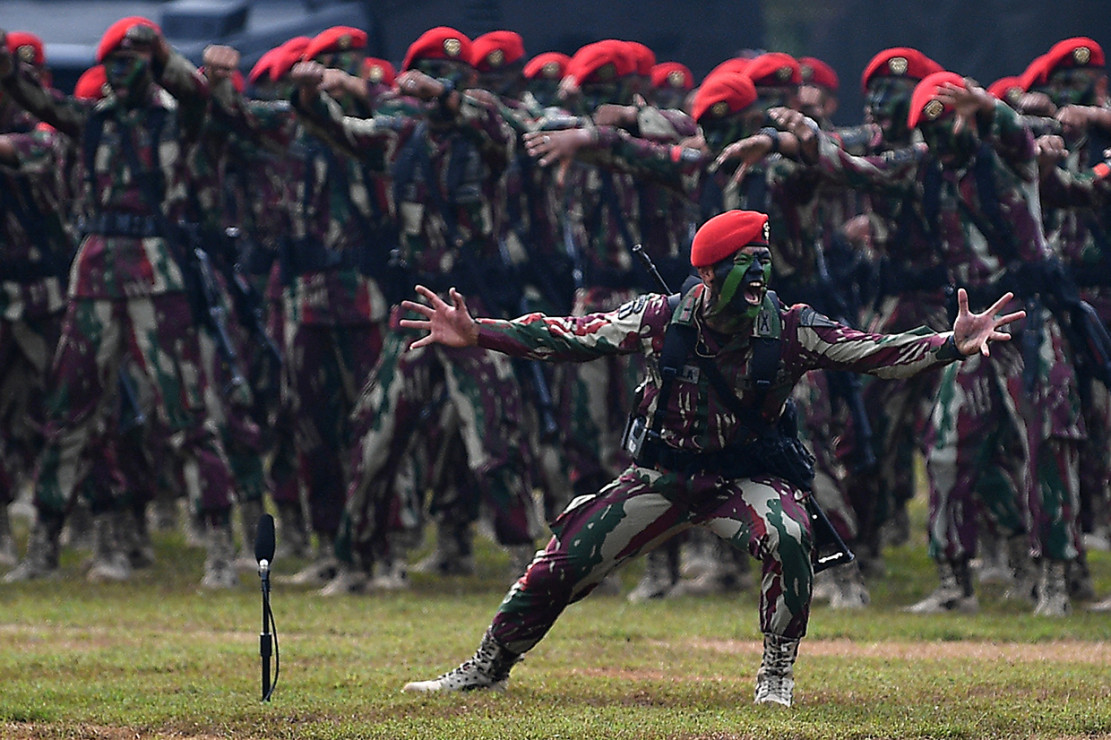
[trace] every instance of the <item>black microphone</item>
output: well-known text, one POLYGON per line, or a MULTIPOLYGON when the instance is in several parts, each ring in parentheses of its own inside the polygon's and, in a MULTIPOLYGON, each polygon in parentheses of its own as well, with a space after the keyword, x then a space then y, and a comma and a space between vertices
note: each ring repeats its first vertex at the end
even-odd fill
POLYGON ((259 565, 259 571, 260 577, 268 577, 270 565, 274 557, 275 547, 275 528, 273 516, 265 512, 259 519, 257 529, 254 551, 256 559, 259 565))

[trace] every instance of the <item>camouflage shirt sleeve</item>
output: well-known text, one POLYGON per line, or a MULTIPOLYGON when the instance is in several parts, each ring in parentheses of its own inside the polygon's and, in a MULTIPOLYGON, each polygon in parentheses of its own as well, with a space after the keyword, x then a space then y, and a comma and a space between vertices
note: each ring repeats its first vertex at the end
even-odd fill
POLYGON ((324 93, 318 93, 308 106, 301 105, 300 95, 294 93, 293 106, 299 115, 307 131, 352 157, 361 158, 367 149, 391 151, 396 144, 398 132, 405 126, 408 119, 398 116, 377 114, 367 118, 345 116, 339 103, 324 93))
POLYGON ((640 353, 647 354, 658 351, 671 314, 667 296, 654 294, 640 296, 613 311, 573 317, 550 317, 538 313, 530 314, 511 320, 479 319, 479 346, 514 356, 537 360, 583 362, 605 356, 640 353))
POLYGON ((833 321, 804 304, 797 304, 784 313, 784 331, 787 336, 794 335, 795 341, 786 344, 783 362, 796 365, 796 372, 823 369, 843 370, 871 375, 881 378, 904 378, 962 358, 957 351, 950 332, 938 333, 924 327, 905 332, 892 334, 878 334, 860 331, 833 321))

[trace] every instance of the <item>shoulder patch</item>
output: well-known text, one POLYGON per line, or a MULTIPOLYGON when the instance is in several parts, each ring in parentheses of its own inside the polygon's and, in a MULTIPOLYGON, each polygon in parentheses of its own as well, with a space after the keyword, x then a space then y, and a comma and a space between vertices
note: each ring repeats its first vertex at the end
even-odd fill
POLYGON ((805 305, 800 312, 799 326, 807 327, 830 328, 837 326, 835 322, 811 307, 805 305))

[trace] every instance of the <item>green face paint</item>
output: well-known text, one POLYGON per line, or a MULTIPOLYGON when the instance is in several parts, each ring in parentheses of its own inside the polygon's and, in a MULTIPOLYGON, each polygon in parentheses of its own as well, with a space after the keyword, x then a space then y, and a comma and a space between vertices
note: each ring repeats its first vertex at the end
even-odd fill
POLYGON ((711 294, 714 302, 706 312, 707 317, 730 323, 754 320, 761 309, 771 275, 772 264, 770 251, 765 248, 759 248, 752 250, 743 250, 736 253, 731 260, 724 260, 714 268, 714 279, 711 294))
POLYGON ((150 68, 150 61, 146 56, 135 54, 113 54, 105 64, 106 77, 109 85, 121 101, 136 101, 141 99, 153 80, 150 68))

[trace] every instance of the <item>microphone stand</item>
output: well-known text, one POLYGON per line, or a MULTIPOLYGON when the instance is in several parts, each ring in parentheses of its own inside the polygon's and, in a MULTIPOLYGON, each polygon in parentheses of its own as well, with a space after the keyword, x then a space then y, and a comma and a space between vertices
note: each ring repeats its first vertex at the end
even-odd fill
POLYGON ((259 574, 261 583, 262 603, 262 631, 260 635, 261 681, 261 700, 265 702, 270 700, 271 690, 271 658, 272 654, 271 613, 269 601, 270 586, 269 573, 269 561, 263 558, 259 563, 259 574))

